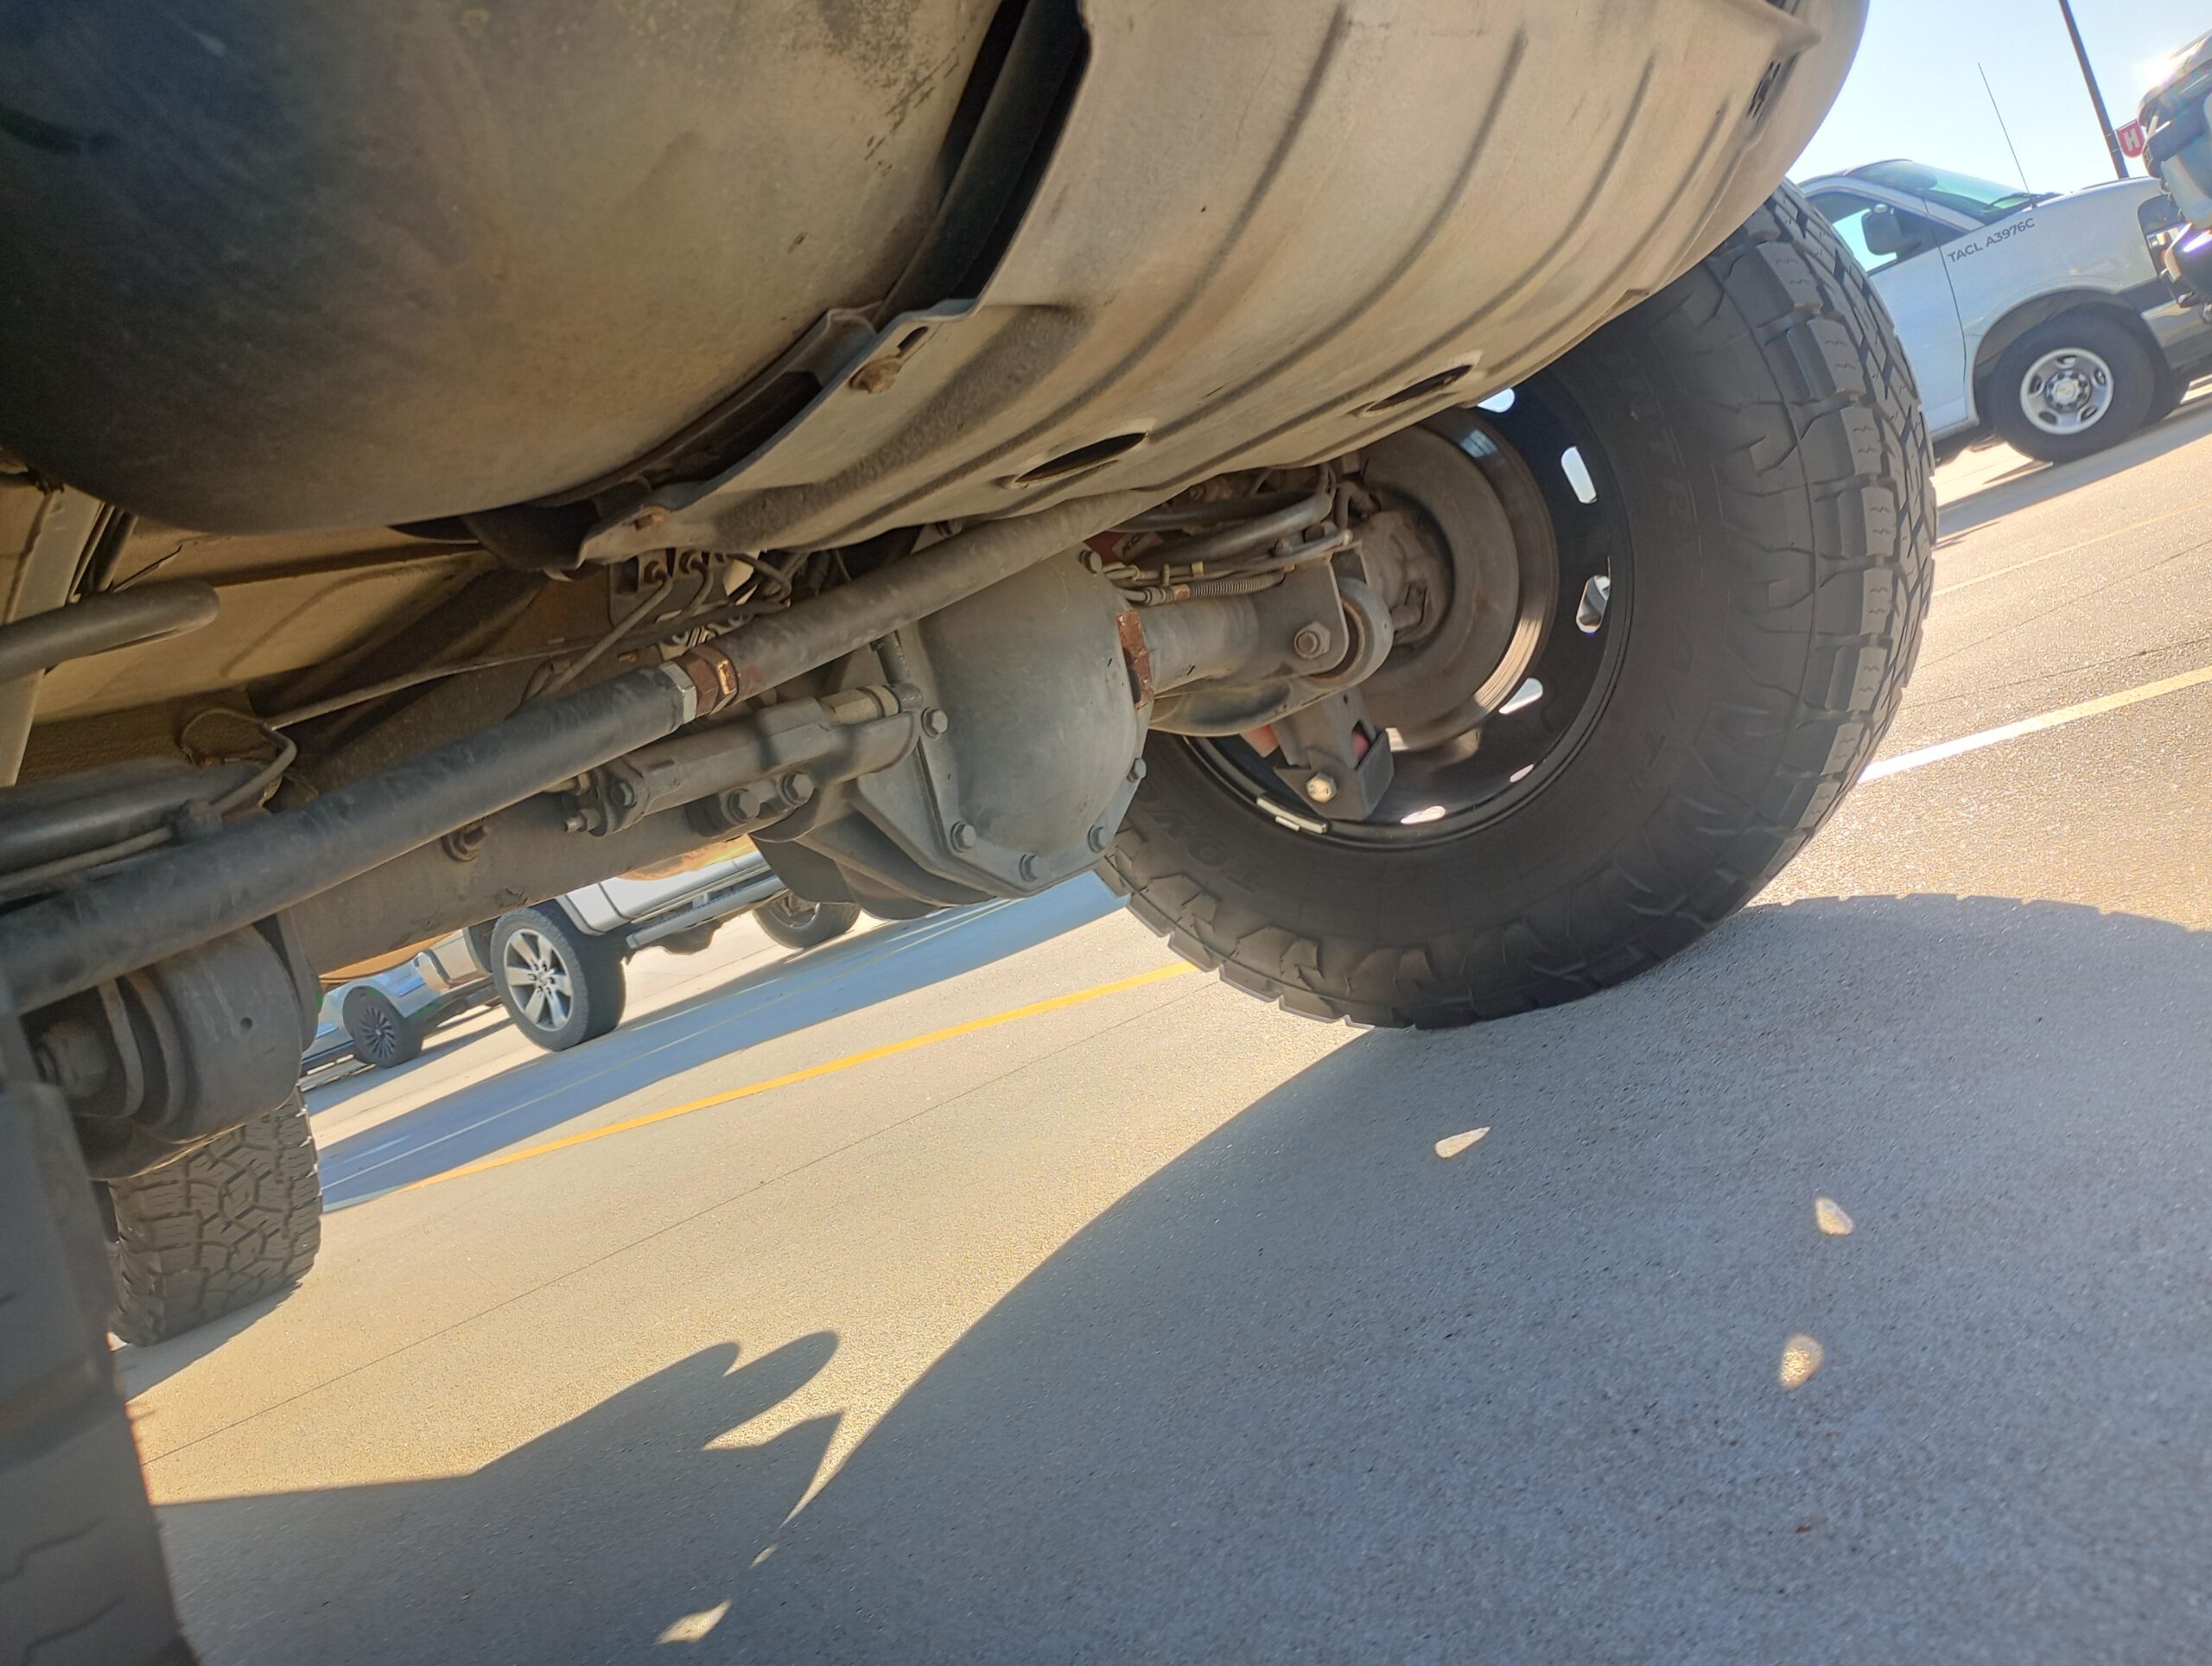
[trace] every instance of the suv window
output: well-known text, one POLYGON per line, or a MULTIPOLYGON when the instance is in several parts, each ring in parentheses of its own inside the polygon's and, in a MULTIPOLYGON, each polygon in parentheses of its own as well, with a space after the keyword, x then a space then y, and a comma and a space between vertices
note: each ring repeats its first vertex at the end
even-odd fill
POLYGON ((1937 246, 1955 234, 1950 228, 1927 217, 1846 191, 1825 191, 1810 198, 1813 206, 1828 219, 1858 261, 1872 275, 1937 246))

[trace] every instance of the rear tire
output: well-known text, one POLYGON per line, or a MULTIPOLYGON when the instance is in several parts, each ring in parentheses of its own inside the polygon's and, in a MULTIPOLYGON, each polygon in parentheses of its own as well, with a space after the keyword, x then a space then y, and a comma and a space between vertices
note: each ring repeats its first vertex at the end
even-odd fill
POLYGON ((2006 442, 2028 456, 2049 462, 2068 462, 2103 450, 2139 430, 2153 416, 2160 388, 2159 367, 2139 336, 2124 323, 2094 312, 2068 312, 2030 331, 2002 354, 1989 384, 1992 424, 2006 442), (2084 388, 2083 403, 2069 408, 2094 413, 2079 427, 2065 426, 2067 404, 2031 391, 2047 379, 2040 373, 2051 366, 2068 378, 2067 385, 2084 388))
POLYGON ((403 1013, 385 994, 371 986, 351 991, 344 1003, 343 1020, 358 1059, 378 1069, 392 1069, 418 1058, 425 1040, 424 1028, 417 1020, 403 1013))
POLYGON ((105 1183, 112 1218, 109 1255, 116 1300, 112 1328, 124 1341, 143 1345, 168 1339, 290 1288, 308 1273, 318 1254, 322 1204, 316 1153, 304 1109, 296 1095, 284 1106, 227 1132, 145 1174, 105 1183))
POLYGON ((764 932, 774 941, 790 949, 801 950, 830 941, 851 930, 861 912, 856 903, 810 902, 785 891, 755 911, 755 917, 764 932))
POLYGON ((563 1051, 613 1031, 621 1022, 627 996, 623 951, 620 942, 581 932, 555 909, 524 908, 500 917, 493 928, 489 967, 501 1002, 525 1037, 547 1051, 563 1051))
POLYGON ((1901 347, 1859 265, 1798 193, 1786 187, 1702 264, 1525 383, 1494 424, 1452 415, 1430 424, 1476 461, 1497 452, 1466 430, 1498 434, 1539 480, 1563 577, 1545 641, 1577 654, 1583 693, 1554 689, 1511 720, 1514 701, 1433 754, 1494 772, 1460 808, 1391 809, 1383 821, 1298 827, 1221 766, 1223 746, 1155 731, 1146 747, 1147 773, 1103 872, 1138 914, 1189 959, 1293 1011, 1376 1025, 1450 1026, 1565 1002, 1619 982, 1688 944, 1757 893, 1831 813, 1889 727, 1915 656, 1929 595, 1934 515, 1927 431, 1901 347), (1611 586, 1595 621, 1584 613, 1599 574, 1611 586), (1545 748, 1510 777, 1521 743, 1545 748))
POLYGON ((0 1661, 54 1666, 191 1666, 193 1654, 180 1636, 159 1542, 105 1333, 108 1284, 92 1187, 59 1095, 29 1079, 19 1032, 0 1037, 12 1079, 0 1091, 0 1661))

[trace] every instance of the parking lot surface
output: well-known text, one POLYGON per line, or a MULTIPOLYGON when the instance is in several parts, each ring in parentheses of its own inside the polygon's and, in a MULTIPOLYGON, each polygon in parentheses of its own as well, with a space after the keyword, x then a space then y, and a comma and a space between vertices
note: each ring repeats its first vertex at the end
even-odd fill
POLYGON ((542 1055, 489 1014, 443 1033, 404 1071, 349 1077, 309 1097, 332 1205, 320 1266, 292 1296, 124 1362, 182 1606, 208 1663, 1179 1660, 2175 1661, 2206 1656, 2212 1464, 2212 400, 2111 452, 2060 469, 1985 450, 1948 465, 1936 599, 1916 677, 1874 774, 1760 902, 1676 961, 1601 999, 1453 1033, 1363 1033, 1288 1017, 1184 969, 1096 883, 865 933, 791 958, 741 922, 700 957, 640 958, 631 1022, 576 1052, 542 1055))

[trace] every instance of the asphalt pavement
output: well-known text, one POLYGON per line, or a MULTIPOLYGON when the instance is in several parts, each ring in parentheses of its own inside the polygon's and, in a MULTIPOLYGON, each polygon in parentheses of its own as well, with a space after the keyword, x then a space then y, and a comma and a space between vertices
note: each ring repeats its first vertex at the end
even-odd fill
POLYGON ((320 1266, 298 1292, 188 1339, 122 1356, 182 1606, 207 1663, 1259 1661, 2202 1661, 2212 1647, 2212 398, 2088 463, 2045 469, 1996 449, 1947 466, 1936 600, 1917 676, 1877 771, 1759 903, 1669 965, 1596 1001, 1454 1033, 1362 1033, 1286 1016, 1184 969, 1093 881, 785 954, 741 924, 701 956, 641 957, 630 1023, 575 1052, 543 1056, 487 1014, 440 1034, 414 1065, 324 1086, 309 1098, 332 1204, 320 1266))

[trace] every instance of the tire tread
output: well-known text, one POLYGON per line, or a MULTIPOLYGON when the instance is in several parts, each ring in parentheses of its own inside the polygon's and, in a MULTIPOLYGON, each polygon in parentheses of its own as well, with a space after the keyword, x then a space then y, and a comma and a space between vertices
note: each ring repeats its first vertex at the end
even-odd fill
POLYGON ((115 1288, 115 1330, 127 1343, 147 1344, 172 1338, 296 1284, 310 1269, 319 1249, 322 1203, 315 1149, 304 1110, 296 1100, 207 1142, 173 1162, 127 1181, 109 1183, 116 1230, 109 1249, 115 1288))
POLYGON ((1501 925, 1422 945, 1360 945, 1302 936, 1217 890, 1173 838, 1133 816, 1099 871, 1137 916, 1187 960, 1292 1012, 1373 1026, 1447 1027, 1577 999, 1630 978, 1694 940, 1758 892, 1830 817, 1891 725, 1916 662, 1932 587, 1933 460, 1915 384, 1891 321, 1859 264, 1799 192, 1785 186, 1699 267, 1605 331, 1662 340, 1716 431, 1737 436, 1713 461, 1726 512, 1714 537, 1743 580, 1738 594, 1751 628, 1732 634, 1733 689, 1709 714, 1695 762, 1662 813, 1587 883, 1501 925), (1670 831, 1724 832, 1730 860, 1704 863, 1687 887, 1662 842, 1670 831), (1744 388, 1779 388, 1780 401, 1743 398, 1744 388), (1810 513, 1813 548, 1805 549, 1798 513, 1810 513))

